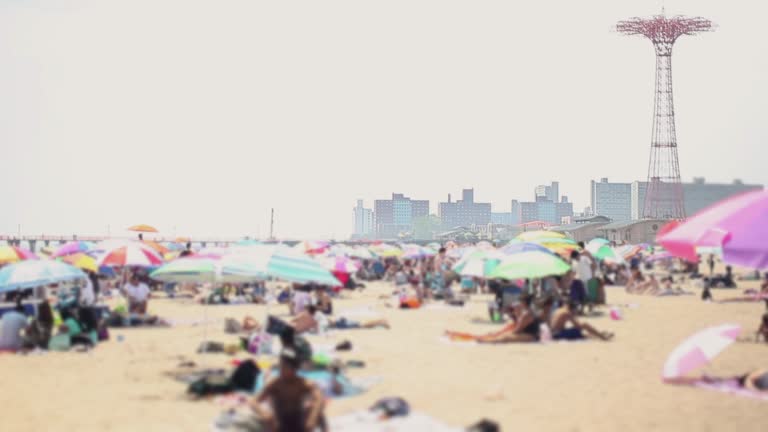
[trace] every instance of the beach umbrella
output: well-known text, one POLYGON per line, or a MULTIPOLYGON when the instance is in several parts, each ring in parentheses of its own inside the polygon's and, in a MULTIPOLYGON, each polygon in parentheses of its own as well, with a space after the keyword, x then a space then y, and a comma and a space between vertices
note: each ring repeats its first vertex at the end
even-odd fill
POLYGON ((416 245, 406 245, 403 250, 402 258, 415 259, 429 257, 436 255, 436 252, 431 249, 423 247, 416 245))
POLYGON ((139 243, 133 243, 127 245, 118 247, 105 252, 97 258, 97 263, 99 266, 122 267, 148 267, 161 265, 163 261, 161 257, 152 249, 139 243))
POLYGON ((509 255, 522 252, 538 251, 548 253, 552 253, 551 250, 541 245, 536 243, 526 242, 515 242, 507 245, 500 249, 499 248, 499 252, 505 255, 509 255))
POLYGON ((357 272, 360 268, 360 263, 346 256, 337 256, 333 257, 323 257, 319 259, 324 268, 328 269, 332 272, 336 272, 348 274, 357 272))
POLYGON ((719 202, 701 211, 657 238, 658 242, 674 255, 693 262, 697 261, 696 246, 722 247, 722 258, 725 263, 756 269, 768 269, 768 191, 760 190, 738 195, 719 202))
POLYGON ((618 247, 614 249, 617 254, 625 259, 629 259, 641 253, 643 249, 637 245, 624 245, 618 247))
POLYGON ((524 232, 515 237, 516 240, 525 241, 529 241, 547 238, 553 239, 563 238, 567 238, 564 234, 552 231, 536 230, 538 231, 530 231, 524 232))
POLYGON ((161 256, 171 251, 170 250, 170 249, 157 242, 148 240, 144 240, 143 243, 147 246, 151 248, 161 256))
POLYGON ((9 246, 0 246, 0 264, 4 264, 27 260, 37 260, 38 258, 34 253, 26 249, 20 247, 14 246, 9 246))
POLYGON ((607 241, 601 241, 605 239, 594 239, 586 245, 586 250, 596 259, 600 261, 605 261, 617 263, 625 263, 624 258, 608 245, 607 241))
POLYGON ((395 246, 387 244, 381 243, 383 244, 373 245, 370 249, 370 251, 377 255, 381 257, 398 257, 403 255, 403 251, 399 248, 395 246))
POLYGON ((52 255, 54 257, 58 257, 77 253, 86 252, 94 249, 95 245, 94 243, 85 241, 70 241, 58 247, 52 255))
POLYGON ((363 247, 354 247, 349 252, 349 256, 355 258, 363 260, 368 260, 375 259, 376 256, 369 250, 363 247))
POLYGON ((664 379, 677 378, 708 363, 721 352, 735 341, 741 332, 741 326, 734 324, 725 324, 717 326, 710 327, 696 333, 685 340, 670 353, 663 367, 662 375, 664 379))
POLYGON ((675 256, 670 253, 666 251, 661 251, 663 252, 658 252, 649 256, 645 259, 648 262, 652 262, 675 258, 675 256))
POLYGON ((261 243, 260 241, 252 239, 243 239, 238 241, 234 244, 237 246, 247 246, 260 245, 261 243))
POLYGON ((149 225, 143 224, 138 224, 140 225, 135 225, 128 228, 129 231, 140 232, 146 232, 157 233, 158 231, 157 229, 149 225))
POLYGON ((496 268, 503 257, 502 253, 498 251, 490 251, 476 250, 473 252, 469 253, 453 266, 453 271, 463 276, 481 277, 485 277, 491 274, 494 269, 496 268))
POLYGON ((231 254, 220 258, 191 256, 178 259, 163 265, 150 273, 150 277, 158 281, 179 283, 190 282, 248 282, 267 279, 266 273, 244 263, 244 260, 239 259, 237 254, 231 254))
POLYGON ((97 273, 99 269, 97 264, 96 259, 87 254, 82 252, 77 252, 79 253, 70 254, 60 257, 61 261, 81 269, 91 271, 97 273))
POLYGON ((532 279, 550 276, 562 275, 571 269, 569 265, 559 257, 551 253, 536 251, 528 251, 505 256, 488 276, 490 278, 514 280, 517 279, 532 279))
POLYGON ((279 246, 264 245, 260 247, 253 247, 246 252, 233 253, 220 258, 223 272, 231 276, 242 275, 246 277, 253 277, 253 275, 262 275, 263 278, 272 277, 290 282, 303 283, 314 283, 325 285, 337 286, 341 283, 316 259, 311 258, 292 248, 286 249, 279 246))
POLYGON ((329 247, 329 243, 325 241, 310 241, 306 240, 308 241, 303 241, 294 246, 295 249, 303 253, 310 255, 316 255, 324 253, 329 247))
POLYGON ((19 289, 31 288, 56 283, 75 280, 85 278, 86 274, 81 270, 75 267, 60 261, 54 260, 28 260, 10 264, 0 268, 0 292, 13 291, 19 289))

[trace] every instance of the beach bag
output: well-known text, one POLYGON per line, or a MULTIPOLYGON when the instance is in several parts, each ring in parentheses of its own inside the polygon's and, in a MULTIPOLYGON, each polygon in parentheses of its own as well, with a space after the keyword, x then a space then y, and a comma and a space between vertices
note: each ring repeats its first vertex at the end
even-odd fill
POLYGON ((197 397, 202 397, 210 395, 227 393, 233 391, 234 389, 228 377, 217 375, 212 375, 210 376, 206 376, 191 383, 188 388, 188 393, 197 397))
POLYGON ((240 390, 250 392, 254 389, 257 379, 261 371, 257 364, 250 359, 239 364, 238 366, 232 374, 230 378, 230 385, 236 390, 240 390))

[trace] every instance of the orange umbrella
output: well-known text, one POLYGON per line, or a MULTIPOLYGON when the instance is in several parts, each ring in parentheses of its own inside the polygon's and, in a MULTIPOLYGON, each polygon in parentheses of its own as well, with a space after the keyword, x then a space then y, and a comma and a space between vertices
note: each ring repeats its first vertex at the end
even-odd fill
POLYGON ((141 224, 139 225, 132 226, 128 228, 129 231, 142 232, 151 232, 155 233, 159 231, 155 228, 149 225, 143 224, 141 224))

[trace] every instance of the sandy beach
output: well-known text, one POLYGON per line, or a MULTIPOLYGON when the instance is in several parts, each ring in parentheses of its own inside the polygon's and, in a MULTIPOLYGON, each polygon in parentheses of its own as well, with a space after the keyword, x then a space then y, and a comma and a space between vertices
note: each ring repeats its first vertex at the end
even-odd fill
MULTIPOLYGON (((355 347, 342 358, 364 360, 365 368, 349 370, 350 377, 382 379, 363 395, 329 402, 328 412, 331 417, 366 408, 383 396, 402 396, 415 409, 455 426, 466 426, 485 417, 499 422, 505 430, 601 431, 628 430, 763 430, 765 402, 696 388, 665 385, 660 381, 660 371, 667 354, 686 336, 709 325, 734 322, 744 326, 744 336, 752 336, 764 307, 762 303, 703 303, 697 296, 653 297, 627 295, 621 287, 608 287, 608 303, 621 306, 625 319, 614 322, 602 308, 602 314, 587 319, 595 327, 616 333, 615 341, 483 346, 449 343, 440 339, 445 329, 482 332, 499 328, 487 320, 486 304, 490 297, 476 294, 464 308, 436 306, 418 310, 387 309, 378 297, 391 291, 390 283, 370 283, 364 292, 347 293, 334 304, 340 310, 372 305, 392 323, 392 329, 335 331, 327 336, 309 336, 314 345, 332 344, 348 338, 355 347)), ((78 430, 83 431, 204 431, 224 408, 213 400, 191 401, 185 398, 186 386, 164 375, 186 358, 203 367, 230 368, 230 355, 194 353, 206 334, 209 340, 236 342, 234 337, 223 332, 223 318, 248 316, 265 317, 267 306, 202 306, 183 299, 156 299, 150 305, 151 312, 179 322, 173 328, 112 329, 112 339, 89 353, 49 353, 41 355, 0 355, 0 381, 4 431, 78 430), (191 324, 207 315, 209 324, 191 324)), ((720 377, 740 374, 766 365, 766 346, 752 342, 736 342, 703 371, 720 377)), ((269 312, 287 315, 285 306, 272 306, 269 312)), ((716 290, 715 297, 731 296, 735 290, 716 290)), ((740 288, 753 287, 754 282, 742 282, 740 288)))

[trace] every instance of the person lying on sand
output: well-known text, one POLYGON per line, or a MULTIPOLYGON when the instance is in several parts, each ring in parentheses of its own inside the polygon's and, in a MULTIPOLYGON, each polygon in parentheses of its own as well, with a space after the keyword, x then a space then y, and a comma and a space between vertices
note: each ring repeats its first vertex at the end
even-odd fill
POLYGON ((341 329, 364 328, 375 328, 379 327, 390 328, 389 324, 385 319, 372 320, 364 322, 359 322, 350 320, 344 317, 340 317, 334 320, 326 318, 314 305, 309 305, 307 309, 296 316, 290 323, 297 333, 301 333, 309 331, 318 331, 320 327, 341 329))
POLYGON ((731 382, 742 388, 753 391, 760 392, 764 392, 768 393, 768 368, 762 368, 746 374, 733 377, 724 378, 712 377, 705 375, 698 377, 678 377, 665 379, 665 382, 670 384, 693 385, 701 383, 710 384, 715 384, 731 382))
POLYGON ((515 321, 501 330, 497 332, 484 335, 475 335, 464 333, 448 331, 445 334, 452 340, 456 340, 475 341, 481 343, 504 343, 535 342, 539 340, 539 328, 541 321, 530 308, 533 298, 531 295, 526 294, 521 296, 513 308, 515 321))
POLYGON ((583 339, 589 336, 597 338, 606 341, 612 338, 613 334, 609 332, 601 332, 597 330, 589 324, 584 322, 580 322, 576 317, 576 313, 578 305, 573 302, 569 302, 568 304, 556 310, 553 314, 550 321, 550 325, 552 336, 554 340, 576 340, 583 339), (566 326, 570 323, 570 327, 566 326))
POLYGON ((255 412, 269 428, 268 430, 306 432, 313 431, 320 423, 323 413, 325 401, 321 391, 317 386, 297 374, 300 364, 296 352, 291 348, 286 348, 281 351, 279 376, 268 384, 251 403, 251 407, 255 412), (270 413, 262 407, 262 403, 269 403, 272 409, 270 413))

